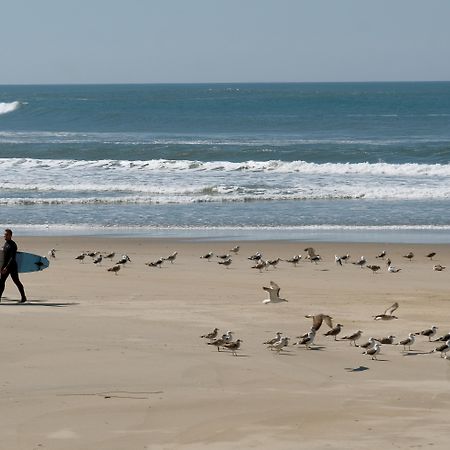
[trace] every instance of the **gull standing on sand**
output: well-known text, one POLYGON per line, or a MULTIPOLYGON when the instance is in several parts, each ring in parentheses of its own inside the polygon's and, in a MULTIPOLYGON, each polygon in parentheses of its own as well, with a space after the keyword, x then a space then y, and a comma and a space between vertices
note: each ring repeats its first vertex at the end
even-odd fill
POLYGON ((375 257, 378 259, 384 259, 384 258, 386 255, 386 251, 383 250, 383 251, 375 257))
POLYGON ((362 353, 372 357, 372 360, 377 360, 377 359, 376 355, 380 352, 381 346, 381 344, 380 343, 376 341, 373 347, 369 348, 364 352, 362 353))
POLYGON ((365 344, 358 345, 358 347, 366 349, 372 348, 375 344, 377 341, 379 342, 381 341, 377 340, 372 337, 370 337, 367 342, 363 343, 365 344))
POLYGON ((255 265, 250 268, 255 269, 256 269, 260 271, 260 274, 264 268, 265 269, 267 270, 267 262, 263 260, 258 260, 255 265))
POLYGON ((240 249, 240 247, 241 246, 237 245, 235 246, 231 249, 229 251, 235 254, 239 254, 238 253, 240 249))
POLYGON ((436 256, 436 252, 433 252, 429 253, 425 256, 431 260, 433 260, 433 257, 436 256))
POLYGON ((115 252, 111 252, 107 254, 104 257, 104 258, 109 259, 110 259, 114 258, 115 254, 115 252))
POLYGON ((415 254, 411 251, 405 255, 402 256, 410 261, 413 259, 414 255, 415 254))
POLYGON ((288 262, 294 265, 294 267, 296 267, 298 263, 299 263, 301 259, 301 255, 296 255, 291 258, 286 260, 286 262, 288 262))
POLYGON ((101 254, 99 254, 93 259, 93 263, 96 264, 101 265, 102 260, 103 258, 101 254))
POLYGON ((52 258, 56 258, 56 249, 52 248, 48 253, 48 256, 52 258))
POLYGON ((366 267, 371 270, 372 270, 373 274, 374 274, 379 270, 380 270, 381 267, 377 265, 367 265, 366 267))
POLYGON ((316 337, 316 333, 314 330, 310 330, 305 337, 301 337, 298 342, 297 342, 292 345, 305 345, 306 349, 310 349, 310 346, 314 343, 315 335, 316 337))
POLYGON ((281 260, 279 257, 278 258, 271 260, 267 260, 266 262, 267 266, 272 266, 273 268, 277 268, 276 267, 281 260))
POLYGON ((200 257, 201 259, 205 259, 209 261, 210 261, 214 254, 212 253, 214 252, 208 252, 208 253, 200 257))
POLYGON ((341 261, 344 261, 342 262, 346 263, 350 260, 350 256, 347 252, 347 254, 340 257, 341 261))
POLYGON ((262 259, 262 253, 258 252, 256 252, 256 253, 247 258, 248 259, 254 261, 260 261, 258 260, 262 259))
POLYGON ((360 330, 358 330, 358 331, 350 335, 349 335, 342 337, 342 340, 348 340, 351 346, 352 341, 355 347, 357 346, 356 341, 356 340, 360 339, 361 336, 363 332, 360 330))
POLYGON ((341 324, 337 324, 337 325, 326 333, 325 332, 324 336, 334 336, 334 340, 337 341, 337 335, 341 332, 343 325, 341 324))
POLYGON ((439 352, 441 353, 441 357, 444 357, 444 353, 446 354, 444 359, 448 359, 448 357, 447 353, 450 349, 450 339, 443 344, 439 346, 430 352, 431 353, 435 352, 439 352))
POLYGON ((437 264, 433 266, 433 270, 436 271, 440 272, 444 270, 447 267, 445 266, 440 265, 442 264, 437 264))
POLYGON ((343 264, 342 265, 342 260, 339 256, 335 255, 335 263, 338 265, 342 266, 343 264))
POLYGON ((433 338, 436 334, 438 327, 437 327, 433 325, 431 328, 423 330, 419 332, 413 333, 416 335, 420 335, 428 337, 430 343, 432 336, 433 338))
POLYGON ((409 333, 408 338, 405 339, 396 344, 399 345, 403 345, 404 348, 403 351, 406 351, 406 346, 408 346, 408 349, 411 350, 411 345, 413 345, 415 341, 414 333, 409 333))
POLYGON ((154 261, 145 263, 145 265, 149 266, 150 267, 156 267, 161 268, 162 265, 165 259, 162 257, 158 258, 160 259, 154 261))
POLYGON ((223 265, 228 269, 232 262, 232 260, 233 259, 230 258, 226 259, 222 261, 218 261, 218 264, 223 265))
POLYGON ((107 269, 107 271, 115 273, 115 275, 118 275, 119 270, 120 272, 121 266, 120 264, 117 264, 112 267, 107 269))
POLYGON ((75 259, 81 261, 79 262, 84 262, 84 260, 86 256, 86 254, 84 253, 82 253, 76 257, 75 258, 75 259))
POLYGON ((172 253, 172 254, 165 258, 164 259, 171 262, 171 264, 173 264, 177 256, 178 252, 176 251, 172 253))
POLYGON ((238 349, 239 351, 241 342, 244 342, 240 339, 235 340, 237 341, 229 342, 225 342, 223 346, 225 348, 231 351, 233 355, 233 356, 237 356, 237 351, 238 349))
POLYGON ((401 271, 403 269, 399 268, 394 267, 396 266, 389 265, 387 269, 389 271, 387 272, 393 273, 397 273, 401 271))
POLYGON ((287 302, 289 301, 279 296, 280 291, 280 287, 274 282, 270 280, 270 287, 263 287, 263 290, 267 291, 269 294, 269 298, 266 299, 262 301, 263 304, 276 303, 287 302))
POLYGON ((361 269, 366 263, 367 262, 365 258, 363 257, 365 256, 361 256, 359 260, 355 262, 352 263, 355 265, 360 266, 361 269))
POLYGON ((216 338, 219 330, 217 327, 210 332, 199 337, 212 340, 216 338))
POLYGON ((263 342, 263 344, 267 345, 271 345, 281 340, 282 336, 282 332, 277 331, 275 337, 267 341, 263 342))
POLYGON ((444 342, 450 339, 450 332, 434 340, 433 342, 441 341, 444 342))
POLYGON ((275 343, 270 346, 271 350, 275 350, 277 353, 278 355, 286 346, 287 348, 290 338, 288 337, 282 337, 280 341, 275 343))
POLYGON ((375 340, 379 341, 381 344, 385 344, 392 345, 396 336, 392 335, 389 335, 389 336, 378 339, 375 340))

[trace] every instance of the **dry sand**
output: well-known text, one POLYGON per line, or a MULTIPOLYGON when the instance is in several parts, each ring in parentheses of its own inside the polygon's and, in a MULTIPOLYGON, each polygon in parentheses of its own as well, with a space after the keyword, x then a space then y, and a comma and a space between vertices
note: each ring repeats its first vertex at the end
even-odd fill
POLYGON ((21 275, 30 301, 18 306, 18 292, 10 279, 0 306, 1 365, 0 376, 0 449, 232 449, 236 448, 311 449, 447 448, 450 435, 450 361, 429 353, 436 345, 419 336, 411 352, 402 352, 401 346, 384 346, 377 362, 346 342, 323 336, 327 326, 321 327, 315 351, 290 346, 284 354, 276 355, 261 344, 278 330, 293 338, 309 330, 312 321, 303 315, 325 312, 344 325, 343 335, 362 329, 362 340, 394 333, 399 339, 435 324, 439 335, 450 332, 450 268, 440 273, 431 270, 434 263, 425 257, 426 252, 436 251, 435 263, 450 264, 450 245, 394 245, 273 242, 244 242, 230 269, 198 258, 207 252, 225 253, 234 243, 150 239, 74 238, 16 238, 21 250, 45 255, 50 248, 57 248, 57 256, 47 271, 21 275), (289 258, 311 244, 324 259, 318 265, 303 261, 296 268, 282 261, 277 269, 260 272, 253 269, 247 257, 259 249, 268 258, 289 258), (230 329, 244 341, 238 358, 207 345, 199 336, 217 326, 223 332, 230 329), (128 254, 132 260, 116 275, 107 271, 109 261, 96 267, 88 257, 84 264, 73 259, 83 250, 114 251, 128 254), (340 268, 334 262, 334 255, 350 253, 354 260, 364 254, 370 263, 380 262, 382 269, 377 275, 348 263, 340 268), (276 280, 289 303, 262 305, 265 294, 261 287, 276 280), (398 320, 379 322, 372 319, 395 301, 399 302, 398 320), (174 264, 165 263, 161 269, 147 267, 144 263, 176 251, 180 252, 174 264), (384 248, 401 273, 389 274, 383 262, 373 258, 384 248), (411 249, 416 255, 411 263, 401 256, 411 249))

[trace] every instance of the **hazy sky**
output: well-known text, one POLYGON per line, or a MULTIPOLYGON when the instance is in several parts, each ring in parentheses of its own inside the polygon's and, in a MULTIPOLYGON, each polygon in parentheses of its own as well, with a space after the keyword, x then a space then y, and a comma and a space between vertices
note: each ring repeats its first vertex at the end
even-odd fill
POLYGON ((450 80, 450 0, 0 0, 2 22, 0 28, 0 84, 31 83, 90 83, 233 82, 298 81, 450 80))

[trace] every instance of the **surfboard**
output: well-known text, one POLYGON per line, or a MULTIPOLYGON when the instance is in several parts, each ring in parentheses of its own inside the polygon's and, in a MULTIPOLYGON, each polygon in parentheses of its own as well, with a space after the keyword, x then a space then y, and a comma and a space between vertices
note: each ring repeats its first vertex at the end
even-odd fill
MULTIPOLYGON (((49 267, 49 262, 47 258, 42 256, 30 253, 24 252, 17 252, 16 256, 16 260, 18 267, 18 273, 25 273, 39 271, 43 270, 49 267)), ((4 255, 2 250, 0 250, 0 265, 3 265, 4 255)))

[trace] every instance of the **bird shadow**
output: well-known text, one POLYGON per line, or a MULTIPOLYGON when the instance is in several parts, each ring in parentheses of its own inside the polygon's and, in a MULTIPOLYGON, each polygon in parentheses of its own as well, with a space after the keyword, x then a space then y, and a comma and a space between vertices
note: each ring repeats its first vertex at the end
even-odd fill
POLYGON ((362 372, 370 369, 368 368, 370 367, 362 366, 358 366, 360 367, 352 368, 348 368, 350 367, 344 368, 344 369, 349 372, 362 372))
POLYGON ((410 356, 425 355, 430 353, 428 352, 412 350, 411 351, 403 352, 402 353, 403 356, 410 356))
POLYGON ((22 307, 31 306, 35 306, 56 307, 62 307, 75 306, 80 304, 77 302, 50 302, 46 300, 38 300, 34 299, 23 303, 8 301, 8 303, 0 302, 0 306, 18 306, 22 307))

